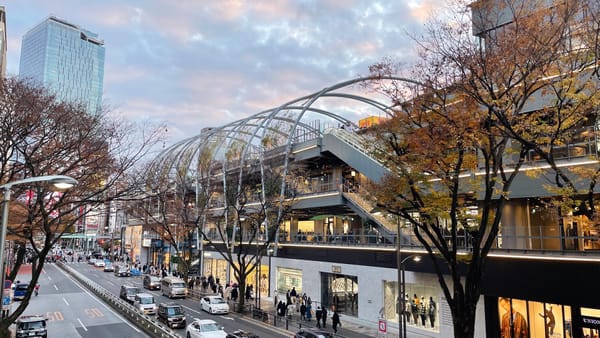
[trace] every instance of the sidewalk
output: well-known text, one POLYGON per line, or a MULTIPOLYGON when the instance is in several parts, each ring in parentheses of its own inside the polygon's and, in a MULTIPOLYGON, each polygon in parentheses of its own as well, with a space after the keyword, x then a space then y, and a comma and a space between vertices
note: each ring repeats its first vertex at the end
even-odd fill
MULTIPOLYGON (((279 318, 275 319, 276 315, 273 299, 266 297, 261 297, 260 304, 260 309, 268 313, 268 321, 263 325, 275 326, 292 334, 296 333, 301 328, 316 328, 316 322, 314 318, 310 321, 301 321, 299 312, 292 312, 291 319, 287 320, 279 318)), ((369 325, 369 323, 363 323, 357 318, 341 314, 340 319, 342 326, 338 328, 337 337, 357 338, 378 337, 378 332, 377 322, 369 325)), ((327 326, 324 330, 333 333, 331 318, 331 312, 327 320, 327 326)), ((259 318, 252 318, 252 313, 247 317, 252 320, 262 322, 259 318)), ((254 308, 255 300, 252 299, 247 302, 254 308)))

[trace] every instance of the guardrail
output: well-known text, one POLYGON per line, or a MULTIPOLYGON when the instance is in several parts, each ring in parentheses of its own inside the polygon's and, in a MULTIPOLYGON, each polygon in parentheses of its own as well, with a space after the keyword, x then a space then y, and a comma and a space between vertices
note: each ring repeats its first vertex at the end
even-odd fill
POLYGON ((89 290, 104 301, 114 309, 131 321, 145 332, 153 337, 162 338, 180 338, 179 335, 166 326, 144 314, 130 304, 115 296, 109 291, 89 279, 80 273, 64 264, 58 261, 57 265, 72 276, 89 290))

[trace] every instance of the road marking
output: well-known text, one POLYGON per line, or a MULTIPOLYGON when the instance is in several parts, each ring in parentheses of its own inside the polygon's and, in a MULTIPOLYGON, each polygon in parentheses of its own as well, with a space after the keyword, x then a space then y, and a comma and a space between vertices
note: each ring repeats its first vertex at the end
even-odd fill
POLYGON ((52 280, 51 276, 47 276, 48 280, 52 281, 50 280, 52 280))
POLYGON ((142 332, 136 326, 131 323, 126 319, 116 312, 113 309, 103 302, 95 295, 89 291, 76 280, 65 271, 59 268, 57 268, 57 269, 76 285, 85 293, 87 294, 95 300, 110 312, 129 326, 138 333, 142 332))
POLYGON ((56 284, 52 285, 54 286, 55 290, 58 290, 58 288, 56 284))
POLYGON ((64 302, 65 302, 67 306, 71 306, 70 305, 67 300, 63 297, 64 298, 62 298, 64 302))
POLYGON ((81 320, 78 318, 77 319, 78 321, 84 330, 87 332, 88 330, 81 320))
POLYGON ((221 318, 234 321, 234 318, 228 317, 226 316, 222 316, 221 318))
POLYGON ((192 312, 199 314, 201 314, 201 312, 200 311, 196 311, 195 309, 188 307, 184 305, 181 306, 187 309, 192 312))

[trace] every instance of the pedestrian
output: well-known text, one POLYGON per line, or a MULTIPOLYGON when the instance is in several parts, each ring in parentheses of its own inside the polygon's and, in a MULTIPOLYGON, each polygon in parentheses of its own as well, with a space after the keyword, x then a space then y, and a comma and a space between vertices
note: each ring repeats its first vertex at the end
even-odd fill
POLYGON ((306 318, 306 307, 305 303, 302 303, 300 306, 301 321, 302 320, 303 322, 306 318))
POLYGON ((339 313, 338 315, 337 309, 334 309, 333 315, 332 318, 332 324, 334 332, 335 333, 337 334, 337 328, 342 326, 340 320, 339 313))
POLYGON ((237 286, 234 286, 231 291, 230 296, 231 294, 231 299, 234 301, 236 301, 238 296, 238 290, 237 286))
POLYGON ((322 309, 322 327, 325 328, 326 328, 326 322, 328 313, 326 309, 326 306, 323 306, 322 309))
POLYGON ((40 286, 39 283, 36 283, 36 284, 34 288, 35 296, 38 296, 40 286))
POLYGON ((305 312, 306 310, 306 314, 305 316, 307 321, 311 321, 312 317, 312 307, 311 302, 307 302, 305 312))
POLYGON ((321 328, 321 325, 322 311, 320 306, 318 306, 315 312, 316 320, 316 322, 317 328, 321 328))

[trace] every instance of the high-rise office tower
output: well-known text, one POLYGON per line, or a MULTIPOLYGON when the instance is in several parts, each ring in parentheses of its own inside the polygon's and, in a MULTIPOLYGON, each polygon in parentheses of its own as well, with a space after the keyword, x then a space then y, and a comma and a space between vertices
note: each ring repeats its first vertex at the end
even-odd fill
POLYGON ((32 84, 44 86, 60 100, 83 104, 89 114, 97 114, 101 112, 102 102, 105 50, 103 40, 98 39, 98 35, 58 18, 51 16, 30 30, 23 36, 21 50, 19 73, 20 78, 27 81, 32 81, 32 84))
POLYGON ((6 23, 6 14, 4 6, 0 6, 0 74, 1 78, 4 78, 6 74, 6 60, 7 46, 6 23))

